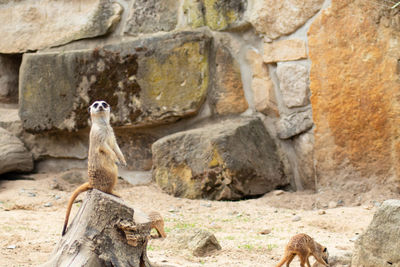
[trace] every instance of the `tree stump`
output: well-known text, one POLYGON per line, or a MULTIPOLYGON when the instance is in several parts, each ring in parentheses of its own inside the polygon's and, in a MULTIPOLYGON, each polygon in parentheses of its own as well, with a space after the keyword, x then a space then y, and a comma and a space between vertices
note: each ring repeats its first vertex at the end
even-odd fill
POLYGON ((43 265, 47 267, 72 266, 77 267, 118 266, 151 267, 146 252, 148 239, 150 235, 151 225, 149 217, 145 214, 132 208, 125 204, 123 200, 114 196, 94 189, 88 192, 77 214, 68 228, 66 233, 61 239, 54 250, 48 262, 43 265))

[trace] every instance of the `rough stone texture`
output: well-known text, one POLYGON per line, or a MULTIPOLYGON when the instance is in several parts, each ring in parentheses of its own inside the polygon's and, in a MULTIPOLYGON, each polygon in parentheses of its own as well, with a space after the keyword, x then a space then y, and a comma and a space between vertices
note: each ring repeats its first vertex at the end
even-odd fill
POLYGON ((325 0, 256 0, 249 16, 252 25, 258 33, 265 34, 268 38, 273 39, 292 33, 302 26, 309 19, 319 11, 324 1, 325 0))
POLYGON ((283 166, 278 157, 275 144, 265 129, 260 119, 252 117, 245 117, 232 120, 223 121, 206 127, 177 133, 163 138, 154 143, 152 147, 153 155, 153 178, 163 190, 178 197, 194 198, 202 198, 220 200, 239 199, 263 194, 288 183, 283 173, 283 166))
POLYGON ((79 267, 88 266, 133 266, 150 267, 151 265, 147 257, 147 244, 150 234, 151 222, 148 216, 142 212, 126 204, 122 199, 95 189, 87 193, 85 198, 77 214, 67 229, 66 233, 59 241, 47 262, 42 267, 71 266, 75 266, 79 267))
POLYGON ((21 55, 0 55, 0 102, 12 103, 16 103, 18 100, 18 83, 19 69, 21 62, 21 55))
POLYGON ((174 30, 177 24, 178 11, 179 7, 179 1, 173 0, 135 0, 132 4, 130 15, 125 27, 126 27, 125 32, 130 35, 135 35, 139 33, 152 33, 162 31, 169 31, 174 30))
POLYGON ((277 75, 280 83, 280 89, 282 93, 282 99, 285 105, 289 108, 297 107, 301 107, 309 104, 309 99, 310 95, 309 90, 309 72, 307 67, 303 65, 296 63, 288 62, 283 63, 278 63, 277 71, 277 75))
POLYGON ((151 134, 134 132, 128 131, 125 129, 118 130, 118 128, 115 132, 121 150, 124 155, 127 162, 127 167, 129 170, 146 171, 150 170, 152 166, 152 158, 151 145, 159 138, 151 134))
POLYGON ((18 114, 18 109, 15 105, 15 107, 7 108, 0 108, 0 126, 18 137, 21 137, 23 131, 22 127, 22 123, 18 114))
POLYGON ((204 256, 208 256, 217 250, 221 250, 221 247, 218 241, 214 235, 206 230, 198 229, 199 230, 195 230, 194 234, 190 237, 190 241, 188 243, 188 247, 192 252, 194 256, 198 256, 202 257, 204 256))
POLYGON ((304 133, 293 138, 293 145, 296 157, 296 163, 297 178, 301 185, 303 189, 316 189, 315 175, 314 160, 314 135, 312 131, 309 131, 304 133))
POLYGON ((265 63, 273 63, 283 61, 289 61, 303 59, 307 58, 307 53, 306 44, 303 40, 297 39, 291 39, 287 40, 283 40, 270 43, 264 43, 264 54, 263 59, 265 63))
POLYGON ((212 108, 215 113, 220 115, 235 114, 241 113, 247 110, 248 104, 245 98, 241 76, 239 63, 233 58, 230 52, 226 47, 221 45, 217 47, 215 60, 216 64, 216 68, 214 88, 210 96, 210 101, 212 104, 212 108))
POLYGON ((360 237, 357 241, 356 244, 351 266, 358 267, 366 267, 387 266, 400 267, 400 233, 399 229, 400 221, 400 200, 386 200, 375 214, 372 221, 365 232, 360 237))
POLYGON ((24 132, 20 138, 22 139, 27 147, 32 153, 35 160, 42 159, 50 158, 69 159, 86 159, 88 154, 88 139, 89 141, 88 133, 54 133, 32 134, 24 132))
POLYGON ((266 64, 264 64, 262 57, 259 53, 252 49, 246 54, 246 60, 250 63, 252 72, 252 78, 251 85, 253 93, 254 103, 256 110, 268 116, 277 117, 279 116, 279 112, 278 108, 274 89, 274 85, 271 78, 266 64))
POLYGON ((245 27, 248 23, 243 19, 247 6, 247 0, 225 1, 227 0, 185 0, 183 6, 185 16, 188 25, 194 28, 204 26, 208 26, 210 29, 219 31, 224 30, 232 30, 245 27))
POLYGON ((24 54, 20 76, 20 115, 24 128, 29 131, 38 132, 49 130, 67 130, 71 131, 88 126, 88 118, 87 107, 95 100, 103 99, 111 105, 113 115, 111 121, 114 126, 144 126, 165 123, 196 114, 203 102, 207 93, 209 76, 208 67, 210 38, 202 32, 180 32, 136 40, 107 46, 101 49, 50 53, 24 54))
MULTIPOLYGON (((380 180, 389 177, 399 177, 400 143, 398 137, 400 133, 400 95, 399 64, 400 52, 399 45, 400 41, 399 28, 396 24, 385 24, 386 19, 380 15, 383 11, 390 13, 389 8, 385 11, 384 7, 365 1, 332 1, 331 7, 325 10, 315 19, 308 33, 310 59, 312 63, 310 74, 311 103, 313 108, 313 117, 316 127, 315 132, 315 157, 318 176, 326 182, 334 177, 342 170, 348 172, 358 173, 363 177, 373 177, 380 180)), ((393 22, 398 21, 400 14, 391 16, 393 22)))
POLYGON ((311 109, 306 111, 293 113, 287 116, 282 117, 276 124, 277 131, 278 137, 282 139, 286 139, 291 138, 308 130, 312 128, 313 124, 312 115, 311 109))
POLYGON ((16 137, 5 129, 0 128, 0 174, 11 172, 27 172, 33 170, 33 163, 32 154, 27 150, 22 142, 16 137))
POLYGON ((119 21, 122 7, 117 3, 106 0, 81 0, 77 1, 73 0, 59 1, 46 0, 36 1, 23 0, 21 1, 3 2, 0 6, 0 16, 2 20, 8 22, 0 24, 0 53, 19 53, 65 44, 75 40, 100 36, 106 34, 119 21))

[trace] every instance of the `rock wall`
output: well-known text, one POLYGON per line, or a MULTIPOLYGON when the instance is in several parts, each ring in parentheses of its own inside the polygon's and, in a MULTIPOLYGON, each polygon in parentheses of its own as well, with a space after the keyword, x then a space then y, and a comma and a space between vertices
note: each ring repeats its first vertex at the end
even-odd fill
POLYGON ((400 15, 386 3, 356 0, 239 0, 167 0, 66 1, 55 4, 45 0, 37 2, 19 1, 0 4, 0 15, 7 16, 18 11, 25 16, 11 16, 7 24, 0 26, 1 35, 10 37, 0 40, 0 108, 13 117, 0 116, 0 126, 19 137, 32 154, 37 171, 58 170, 85 165, 89 123, 86 108, 93 100, 104 99, 112 105, 112 122, 131 171, 153 171, 153 178, 171 194, 182 195, 173 184, 186 183, 187 188, 204 187, 207 193, 191 192, 186 196, 226 199, 251 197, 279 187, 289 187, 295 190, 311 189, 329 185, 338 178, 366 177, 398 183, 400 147, 398 139, 399 101, 399 61, 400 55, 398 31, 400 15), (237 153, 234 141, 218 143, 211 136, 192 134, 191 129, 205 134, 208 128, 217 129, 249 116, 262 122, 265 133, 253 136, 227 135, 226 140, 250 140, 249 147, 240 145, 247 152, 237 153), (238 172, 231 163, 245 160, 243 156, 258 145, 263 146, 262 153, 266 168, 275 169, 275 180, 271 180, 262 170, 250 171, 259 180, 243 189, 238 172), (220 149, 221 162, 197 168, 196 153, 177 153, 186 150, 172 134, 181 134, 188 143, 201 142, 206 162, 213 162, 213 147, 220 149), (209 173, 215 181, 222 181, 211 194, 213 186, 206 186, 209 173), (178 168, 181 179, 166 181, 178 168), (152 144, 162 138, 163 144, 152 148, 152 144), (18 106, 15 102, 17 83, 19 88, 18 106), (169 144, 177 149, 168 154, 169 144))

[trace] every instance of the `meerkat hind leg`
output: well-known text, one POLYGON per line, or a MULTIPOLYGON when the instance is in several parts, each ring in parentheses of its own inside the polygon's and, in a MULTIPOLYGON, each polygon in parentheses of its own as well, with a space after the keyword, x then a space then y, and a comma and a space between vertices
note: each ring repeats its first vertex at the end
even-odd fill
POLYGON ((297 254, 292 254, 288 256, 287 260, 286 267, 289 267, 290 264, 293 260, 296 255, 297 254))

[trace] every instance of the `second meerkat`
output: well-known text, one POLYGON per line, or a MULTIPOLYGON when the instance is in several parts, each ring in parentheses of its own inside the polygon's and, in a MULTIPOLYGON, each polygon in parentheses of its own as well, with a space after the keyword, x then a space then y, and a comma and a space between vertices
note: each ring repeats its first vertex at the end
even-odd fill
POLYGON ((88 163, 88 173, 89 181, 78 187, 73 193, 68 203, 66 215, 62 233, 63 236, 65 234, 71 209, 74 201, 79 194, 90 189, 94 188, 107 193, 115 195, 114 188, 117 182, 118 176, 118 169, 117 162, 126 165, 125 159, 116 141, 115 135, 110 123, 110 106, 104 101, 95 101, 89 108, 92 124, 90 132, 88 163))

